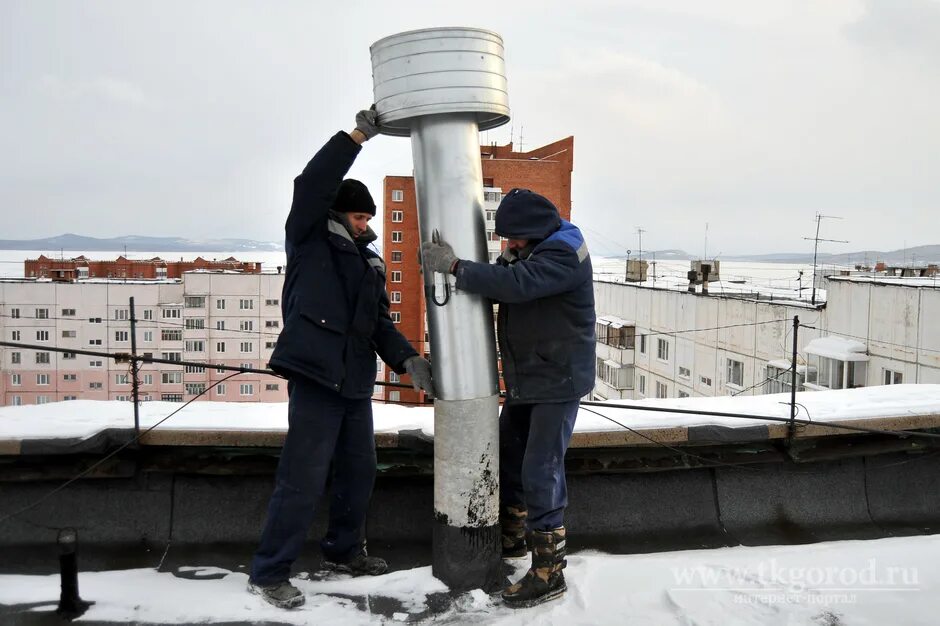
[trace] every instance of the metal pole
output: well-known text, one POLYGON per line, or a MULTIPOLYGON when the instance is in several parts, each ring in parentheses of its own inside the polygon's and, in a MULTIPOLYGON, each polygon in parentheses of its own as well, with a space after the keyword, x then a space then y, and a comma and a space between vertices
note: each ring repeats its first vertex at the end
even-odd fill
POLYGON ((788 427, 788 443, 791 442, 795 434, 795 421, 797 410, 795 399, 797 386, 797 355, 798 337, 799 321, 798 316, 794 316, 793 321, 793 336, 791 370, 791 397, 790 406, 791 410, 790 421, 788 427))
POLYGON ((134 297, 129 297, 130 328, 131 356, 130 360, 132 380, 132 398, 134 406, 134 421, 135 437, 140 435, 139 404, 139 363, 137 357, 136 330, 136 321, 134 297))

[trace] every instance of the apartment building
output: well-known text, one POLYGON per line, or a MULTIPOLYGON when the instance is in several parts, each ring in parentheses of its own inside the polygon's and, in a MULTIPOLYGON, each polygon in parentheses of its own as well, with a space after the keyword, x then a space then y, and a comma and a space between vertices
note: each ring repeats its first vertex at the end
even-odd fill
POLYGON ((261 273, 261 262, 243 262, 232 257, 222 260, 209 260, 199 257, 191 261, 168 261, 158 257, 150 259, 129 259, 123 255, 114 260, 92 260, 82 256, 66 259, 56 259, 40 255, 39 259, 27 259, 24 263, 24 276, 28 278, 47 278, 63 281, 88 278, 141 279, 152 279, 181 278, 185 272, 200 270, 234 271, 244 273, 261 273))
MULTIPOLYGON (((387 176, 384 180, 383 252, 388 271, 387 282, 393 320, 419 353, 428 354, 429 350, 423 280, 418 261, 420 240, 414 179, 409 176, 387 176)), ((529 151, 516 151, 511 143, 503 146, 489 145, 481 147, 481 162, 483 178, 483 205, 489 260, 494 261, 505 244, 495 233, 495 213, 504 193, 515 187, 530 189, 547 197, 556 205, 564 219, 571 218, 571 174, 573 170, 574 137, 569 137, 529 151)), ((424 402, 423 394, 407 389, 385 388, 383 396, 388 401, 424 402)), ((383 367, 380 380, 400 382, 399 376, 383 367)))

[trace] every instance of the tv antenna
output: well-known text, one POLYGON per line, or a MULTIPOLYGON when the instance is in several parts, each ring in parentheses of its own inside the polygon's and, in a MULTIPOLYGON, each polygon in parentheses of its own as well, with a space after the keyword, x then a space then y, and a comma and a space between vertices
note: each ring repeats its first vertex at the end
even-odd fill
POLYGON ((820 241, 826 242, 845 243, 850 243, 846 240, 824 239, 819 237, 821 219, 841 219, 843 217, 823 215, 817 212, 816 217, 816 232, 815 237, 805 237, 802 239, 814 241, 813 276, 811 303, 815 306, 816 300, 816 282, 817 262, 818 246, 820 241))

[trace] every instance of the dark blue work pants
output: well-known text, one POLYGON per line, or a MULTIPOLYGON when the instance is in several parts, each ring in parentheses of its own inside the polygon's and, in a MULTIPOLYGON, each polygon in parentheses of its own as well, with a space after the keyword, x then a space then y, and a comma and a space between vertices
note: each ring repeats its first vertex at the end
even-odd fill
POLYGON ((315 514, 315 507, 323 495, 332 462, 332 492, 327 533, 320 543, 324 558, 339 562, 348 561, 362 549, 362 531, 375 479, 376 462, 371 399, 348 399, 325 387, 309 380, 298 378, 288 383, 289 403, 289 428, 276 473, 276 481, 260 543, 253 560, 250 573, 252 582, 265 585, 287 580, 293 563, 301 552, 315 514))
POLYGON ((500 416, 500 493, 502 505, 523 506, 528 510, 527 526, 529 530, 551 530, 564 525, 564 511, 567 505, 567 495, 564 459, 573 430, 578 410, 579 402, 575 400, 562 403, 520 404, 505 403, 500 416))

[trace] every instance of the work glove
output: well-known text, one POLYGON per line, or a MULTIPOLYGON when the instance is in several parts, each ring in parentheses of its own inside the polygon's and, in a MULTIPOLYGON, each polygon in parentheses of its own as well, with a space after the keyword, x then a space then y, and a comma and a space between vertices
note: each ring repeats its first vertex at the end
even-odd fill
POLYGON ((412 356, 405 360, 403 365, 406 371, 411 377, 413 387, 416 391, 423 390, 429 398, 434 398, 434 392, 431 365, 429 361, 419 356, 412 356))
POLYGON ((441 239, 439 233, 435 230, 432 236, 432 241, 423 243, 421 247, 422 257, 424 261, 424 269, 425 273, 436 272, 445 273, 452 273, 456 270, 456 265, 459 259, 454 253, 452 247, 441 239))
POLYGON ((356 130, 359 130, 365 136, 367 140, 372 138, 379 134, 378 123, 378 116, 374 103, 370 109, 358 111, 355 119, 356 125, 356 130))

